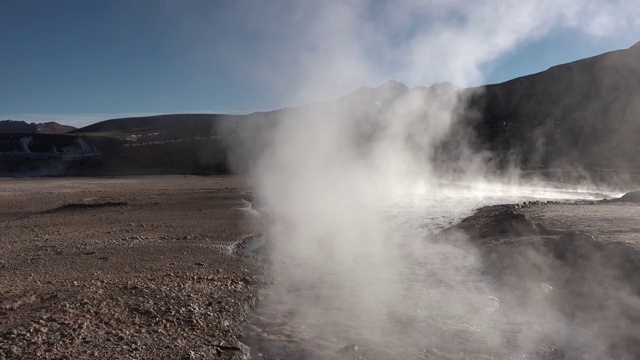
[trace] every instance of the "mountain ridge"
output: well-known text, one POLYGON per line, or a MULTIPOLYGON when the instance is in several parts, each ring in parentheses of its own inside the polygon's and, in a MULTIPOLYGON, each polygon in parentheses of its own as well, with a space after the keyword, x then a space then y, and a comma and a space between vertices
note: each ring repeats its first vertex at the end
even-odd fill
MULTIPOLYGON (((564 166, 571 165, 587 167, 629 167, 640 168, 640 162, 632 155, 638 151, 637 142, 631 134, 637 134, 640 129, 640 50, 633 48, 614 51, 552 67, 546 71, 487 86, 471 97, 466 112, 477 112, 482 115, 482 120, 475 119, 475 128, 486 148, 497 154, 519 158, 519 166, 564 166)), ((466 124, 474 123, 467 119, 466 124)))
MULTIPOLYGON (((189 173, 189 167, 180 166, 180 157, 171 156, 171 151, 181 151, 177 144, 190 144, 189 153, 198 155, 198 169, 229 169, 231 164, 241 162, 252 163, 266 149, 271 135, 281 119, 305 116, 304 112, 315 111, 321 114, 332 106, 344 106, 353 113, 354 126, 368 126, 363 139, 375 139, 376 127, 369 124, 385 120, 384 111, 403 97, 411 95, 412 100, 426 98, 425 104, 456 94, 460 100, 460 109, 455 109, 456 120, 450 132, 440 145, 439 156, 456 156, 446 153, 453 149, 457 138, 468 137, 469 128, 474 136, 473 151, 488 153, 492 163, 501 169, 512 165, 525 169, 577 168, 582 169, 628 169, 640 171, 640 143, 635 139, 640 132, 640 42, 627 49, 618 50, 551 67, 544 71, 481 87, 460 89, 447 82, 411 88, 395 80, 376 87, 362 87, 331 102, 243 115, 205 114, 176 114, 110 119, 70 131, 70 136, 97 137, 113 138, 117 142, 108 142, 109 148, 118 152, 117 161, 125 163, 141 149, 155 149, 156 153, 174 159, 167 163, 153 157, 153 151, 137 160, 138 165, 150 160, 154 164, 162 163, 161 172, 170 172, 178 168, 189 173), (211 157, 216 164, 206 161, 207 156, 211 157)), ((110 162, 110 169, 119 168, 116 163, 110 162)), ((90 168, 97 169, 102 165, 95 163, 90 168)), ((102 158, 110 156, 108 150, 102 158)), ((129 166, 128 171, 138 171, 129 166)))
POLYGON ((60 124, 56 122, 51 122, 35 123, 37 122, 28 123, 24 121, 7 119, 9 120, 0 120, 0 133, 21 133, 54 134, 63 134, 76 129, 75 127, 67 125, 60 124))

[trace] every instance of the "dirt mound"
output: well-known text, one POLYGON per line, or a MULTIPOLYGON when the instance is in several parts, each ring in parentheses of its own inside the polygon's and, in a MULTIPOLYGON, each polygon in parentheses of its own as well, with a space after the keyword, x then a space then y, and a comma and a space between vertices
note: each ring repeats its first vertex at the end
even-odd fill
POLYGON ((97 208, 114 207, 118 207, 128 205, 126 202, 116 202, 106 201, 108 202, 86 203, 69 203, 48 211, 46 212, 70 211, 74 210, 93 209, 97 208))
POLYGON ((636 190, 636 191, 629 192, 624 195, 620 198, 621 201, 632 202, 640 202, 640 190, 636 190))
POLYGON ((449 240, 466 241, 476 246, 480 252, 484 271, 494 279, 520 303, 533 308, 553 312, 557 323, 572 331, 554 334, 554 350, 561 358, 600 355, 605 358, 638 358, 640 354, 640 328, 637 315, 640 311, 640 235, 637 225, 638 206, 626 202, 636 201, 640 192, 626 194, 623 201, 590 204, 537 204, 529 207, 497 206, 480 209, 471 217, 442 233, 449 240), (585 342, 593 342, 588 347, 585 342))

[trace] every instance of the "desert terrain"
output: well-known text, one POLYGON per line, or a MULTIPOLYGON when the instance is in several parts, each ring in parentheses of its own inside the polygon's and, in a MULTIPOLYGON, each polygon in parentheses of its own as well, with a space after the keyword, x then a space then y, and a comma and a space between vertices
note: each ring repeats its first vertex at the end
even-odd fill
MULTIPOLYGON (((239 177, 173 176, 90 178, 0 179, 0 282, 0 358, 49 359, 58 358, 171 359, 241 359, 249 353, 241 338, 242 322, 264 293, 265 285, 270 282, 258 260, 245 251, 265 225, 249 202, 251 195, 247 183, 239 177)), ((516 294, 519 300, 545 305, 571 326, 596 335, 609 347, 602 351, 618 359, 640 355, 637 320, 640 273, 639 228, 640 204, 629 194, 621 200, 572 203, 530 203, 486 207, 438 235, 443 241, 472 243, 482 254, 484 271, 516 294)), ((582 338, 570 332, 557 337, 553 350, 546 358, 555 359, 592 352, 591 347, 575 348, 582 338)))
POLYGON ((540 316, 551 316, 562 328, 553 334, 553 351, 547 354, 548 359, 586 358, 636 359, 640 357, 640 324, 638 316, 640 309, 640 207, 639 191, 628 193, 619 199, 573 203, 539 202, 492 206, 479 209, 475 214, 440 234, 445 241, 460 241, 473 244, 481 254, 484 271, 514 294, 514 300, 540 312, 540 316))
POLYGON ((257 286, 262 280, 254 270, 255 264, 238 250, 255 231, 244 193, 247 189, 243 180, 231 177, 159 176, 155 177, 37 179, 0 179, 0 356, 4 359, 35 359, 130 358, 161 359, 242 358, 243 346, 238 341, 238 326, 257 299, 257 286))

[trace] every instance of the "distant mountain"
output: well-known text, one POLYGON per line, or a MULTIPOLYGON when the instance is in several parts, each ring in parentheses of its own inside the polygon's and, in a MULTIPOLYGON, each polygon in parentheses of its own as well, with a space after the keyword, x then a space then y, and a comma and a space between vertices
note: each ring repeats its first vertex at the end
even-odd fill
POLYGON ((229 115, 207 114, 169 114, 164 115, 137 117, 121 118, 102 121, 88 126, 71 131, 72 134, 102 135, 115 137, 140 136, 152 134, 164 134, 168 133, 173 137, 191 137, 197 135, 203 136, 211 134, 214 129, 215 122, 230 117, 229 115))
MULTIPOLYGON (((640 42, 628 49, 615 51, 553 67, 545 71, 504 82, 475 88, 459 89, 448 83, 410 89, 400 83, 390 82, 376 88, 364 87, 339 99, 337 103, 348 106, 353 115, 351 120, 357 123, 359 128, 377 129, 391 118, 385 118, 384 113, 387 108, 419 103, 425 107, 424 115, 420 114, 426 120, 430 115, 426 107, 457 93, 458 105, 454 112, 455 119, 453 128, 437 148, 434 161, 443 164, 449 164, 461 156, 461 150, 487 154, 487 158, 499 169, 514 165, 525 170, 544 172, 561 169, 570 169, 589 174, 606 174, 615 171, 640 173, 640 72, 640 42), (463 142, 467 149, 460 147, 463 142)), ((368 133, 366 137, 374 139, 376 134, 368 133)))
POLYGON ((8 120, 2 120, 0 123, 0 133, 16 133, 49 134, 64 134, 77 128, 74 127, 60 124, 56 122, 34 123, 28 123, 24 121, 8 120))
POLYGON ((364 104, 375 105, 379 107, 385 106, 393 102, 397 99, 407 94, 410 90, 410 88, 400 82, 394 81, 390 81, 375 88, 368 87, 364 86, 349 94, 345 95, 338 99, 337 103, 348 104, 364 104))
POLYGON ((271 112, 261 112, 247 115, 197 114, 174 114, 113 119, 104 121, 74 130, 68 134, 82 136, 90 144, 93 138, 100 139, 107 138, 117 140, 105 146, 97 147, 103 152, 102 156, 86 160, 73 167, 73 175, 154 174, 186 173, 195 174, 228 173, 232 171, 230 163, 234 164, 233 170, 243 172, 265 147, 268 138, 266 134, 273 130, 280 115, 288 111, 284 109, 271 112))
POLYGON ((503 161, 517 161, 521 166, 535 168, 580 167, 588 169, 640 169, 640 68, 640 42, 626 50, 614 51, 597 56, 553 67, 543 72, 480 88, 467 90, 470 100, 464 116, 463 126, 473 126, 483 146, 503 161))
POLYGON ((423 104, 425 110, 413 115, 412 123, 425 128, 410 134, 412 142, 421 143, 416 137, 433 129, 420 123, 434 114, 428 106, 436 105, 435 112, 450 109, 440 103, 455 98, 461 100, 453 111, 457 121, 432 154, 441 164, 457 157, 461 141, 470 142, 472 152, 484 152, 499 169, 513 165, 540 173, 556 169, 578 169, 590 174, 610 174, 614 169, 640 173, 640 43, 628 49, 616 51, 554 67, 539 73, 484 87, 459 89, 446 82, 412 89, 394 80, 375 88, 363 87, 332 102, 243 115, 199 114, 175 114, 107 120, 78 129, 54 123, 33 124, 17 121, 0 121, 0 132, 23 133, 0 141, 10 154, 7 158, 15 159, 22 144, 28 142, 32 152, 68 147, 61 139, 25 138, 34 133, 64 133, 81 138, 97 155, 70 163, 63 174, 88 175, 245 172, 252 167, 274 137, 274 130, 283 117, 293 121, 315 119, 320 121, 338 108, 350 114, 348 132, 354 136, 359 147, 374 142, 379 131, 393 118, 388 111, 402 112, 405 104, 423 104))

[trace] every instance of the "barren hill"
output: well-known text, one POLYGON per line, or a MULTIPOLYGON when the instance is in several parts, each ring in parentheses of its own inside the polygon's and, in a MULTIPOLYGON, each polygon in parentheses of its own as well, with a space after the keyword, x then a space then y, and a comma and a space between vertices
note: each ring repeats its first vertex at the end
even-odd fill
POLYGON ((167 114, 167 115, 121 118, 102 121, 85 127, 73 130, 71 134, 80 134, 110 136, 121 138, 131 136, 145 136, 154 135, 161 138, 175 138, 199 136, 208 136, 212 135, 215 129, 215 123, 231 117, 229 115, 209 114, 167 114))
POLYGON ((75 127, 60 124, 56 122, 34 123, 28 123, 24 121, 8 120, 2 120, 0 123, 0 133, 34 133, 41 134, 64 134, 75 129, 75 127))
MULTIPOLYGON (((484 87, 459 90, 461 107, 457 113, 458 121, 435 153, 441 163, 446 162, 449 155, 455 158, 456 142, 472 130, 476 151, 487 151, 494 164, 503 167, 512 164, 536 172, 546 172, 569 168, 592 174, 608 174, 613 171, 640 172, 640 142, 636 140, 640 132, 640 43, 632 47, 553 67, 543 72, 484 87)), ((401 83, 392 81, 377 88, 364 87, 333 102, 245 115, 199 114, 177 114, 113 119, 76 129, 53 123, 38 124, 10 121, 0 122, 0 132, 41 133, 65 132, 69 128, 69 135, 80 136, 91 146, 97 149, 100 155, 74 163, 65 174, 121 174, 214 173, 247 170, 265 150, 279 121, 284 117, 295 120, 312 114, 319 119, 332 113, 326 110, 333 106, 346 107, 352 115, 349 121, 366 142, 374 138, 379 125, 390 119, 384 113, 386 107, 407 96, 427 98, 426 105, 435 99, 455 94, 458 90, 448 83, 410 89, 401 83)), ((13 137, 5 142, 5 147, 19 148, 22 137, 13 137)), ((57 144, 45 142, 47 149, 57 144)), ((38 148, 43 144, 31 144, 38 148)))
POLYGON ((597 56, 553 67, 543 72, 484 87, 471 100, 466 116, 467 124, 474 124, 484 146, 503 159, 517 159, 521 166, 542 168, 573 167, 578 166, 591 169, 640 168, 638 135, 640 131, 640 43, 628 49, 610 52, 597 56))

